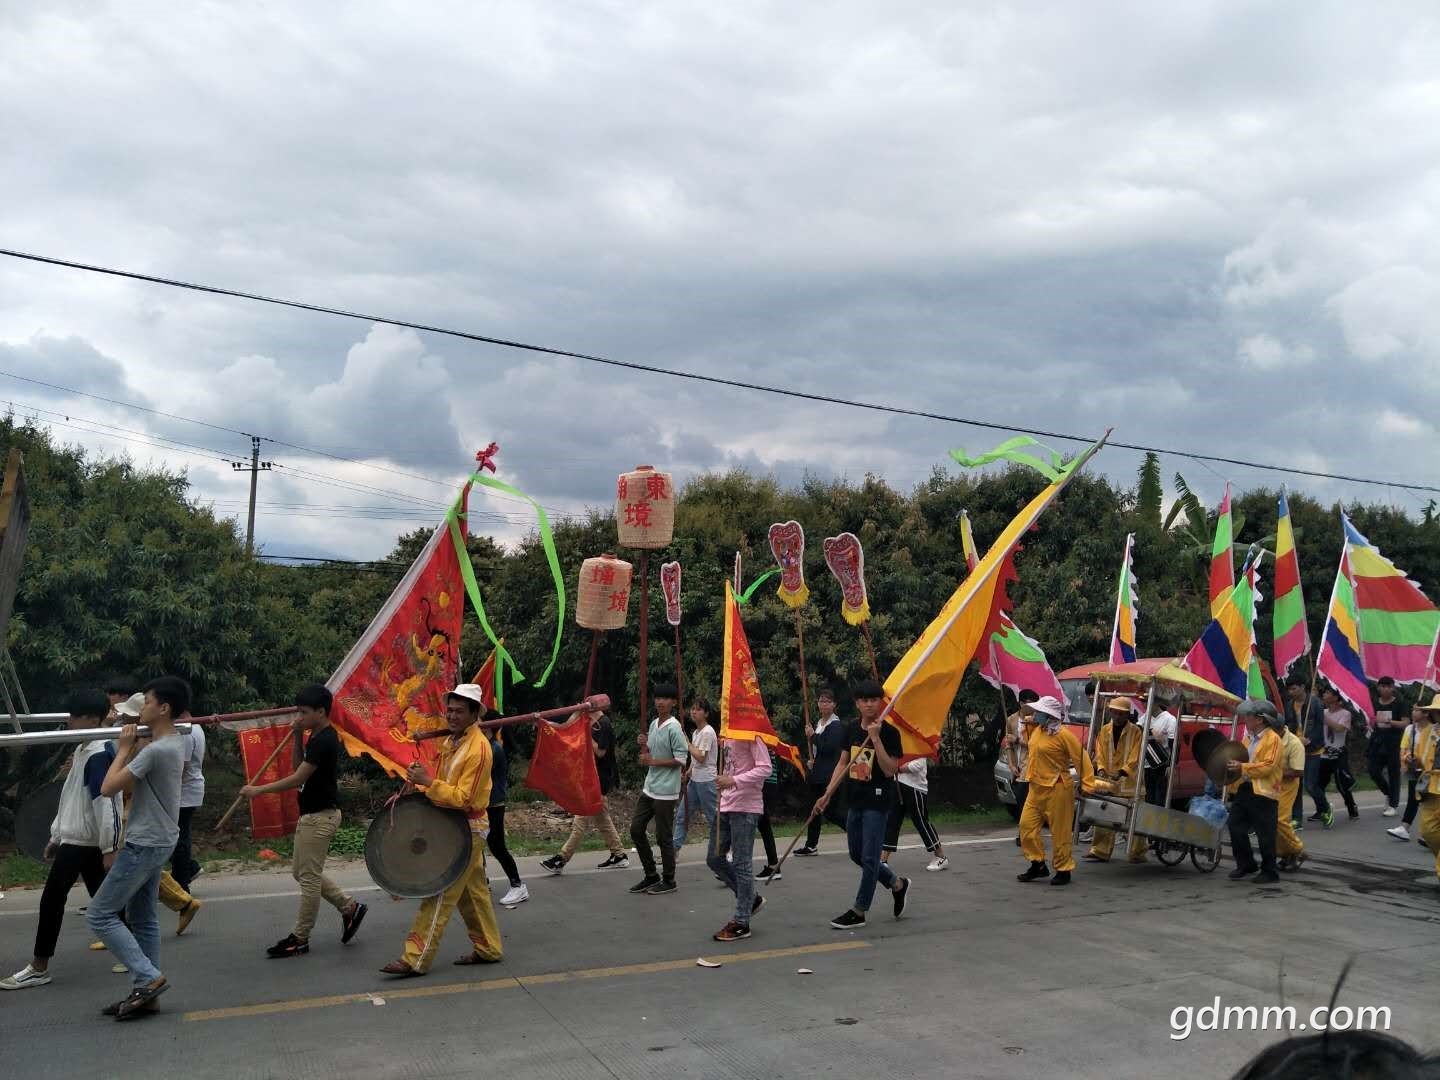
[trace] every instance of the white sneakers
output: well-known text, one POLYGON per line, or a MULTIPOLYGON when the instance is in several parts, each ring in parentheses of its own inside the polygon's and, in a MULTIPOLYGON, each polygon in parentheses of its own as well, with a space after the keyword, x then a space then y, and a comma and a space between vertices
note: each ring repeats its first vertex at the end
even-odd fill
POLYGON ((1386 830, 1387 834, 1398 840, 1405 841, 1409 841, 1411 836, 1406 825, 1402 824, 1386 830))
POLYGON ((925 867, 926 871, 931 872, 943 871, 949 867, 949 858, 941 856, 934 859, 925 867))
POLYGON ((1382 812, 1382 817, 1392 817, 1397 816, 1397 810, 1395 807, 1387 805, 1382 812))
POLYGON ((115 974, 123 974, 128 973, 129 969, 124 963, 118 962, 112 965, 111 971, 115 974))
POLYGON ((0 980, 0 990, 18 990, 42 986, 50 983, 52 979, 48 971, 38 971, 28 964, 23 969, 13 975, 0 980))
POLYGON ((510 888, 508 892, 499 900, 501 904, 508 907, 517 905, 529 899, 528 886, 523 882, 510 888))

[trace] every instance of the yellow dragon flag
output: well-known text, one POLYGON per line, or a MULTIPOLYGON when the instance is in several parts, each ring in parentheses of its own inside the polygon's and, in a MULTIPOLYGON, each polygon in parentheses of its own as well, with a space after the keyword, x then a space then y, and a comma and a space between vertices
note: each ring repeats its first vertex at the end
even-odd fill
MULTIPOLYGON (((997 628, 1001 605, 1005 604, 1005 585, 1014 575, 1013 554, 1021 538, 1079 470, 1105 443, 1104 437, 1070 462, 1061 465, 1055 457, 1047 468, 1025 455, 1020 459, 1041 469, 1052 481, 1010 523, 959 586, 935 618, 891 672, 883 685, 888 699, 883 717, 901 733, 904 760, 937 755, 941 733, 966 669, 990 633, 997 628)), ((997 452, 970 460, 957 452, 953 456, 964 465, 1020 456, 997 452)), ((1030 445, 1032 440, 1011 440, 1017 445, 1030 445)))

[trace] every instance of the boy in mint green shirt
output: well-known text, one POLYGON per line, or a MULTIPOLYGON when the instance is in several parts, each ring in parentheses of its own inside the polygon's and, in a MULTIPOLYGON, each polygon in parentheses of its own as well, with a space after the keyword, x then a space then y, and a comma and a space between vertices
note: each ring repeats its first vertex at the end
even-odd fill
POLYGON ((688 741, 681 725, 673 714, 679 694, 673 685, 659 684, 654 691, 657 716, 651 723, 647 734, 640 736, 640 763, 647 766, 647 776, 632 819, 630 835, 644 869, 643 879, 629 889, 630 893, 664 894, 676 891, 675 877, 674 816, 681 790, 682 772, 689 755, 688 741), (656 827, 656 842, 660 849, 661 865, 659 874, 646 830, 653 819, 656 827))

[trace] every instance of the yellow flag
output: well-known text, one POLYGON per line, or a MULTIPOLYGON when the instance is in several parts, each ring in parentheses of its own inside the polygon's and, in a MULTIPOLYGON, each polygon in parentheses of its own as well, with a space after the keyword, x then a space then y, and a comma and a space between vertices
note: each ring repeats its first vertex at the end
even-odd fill
POLYGON ((1014 518, 945 604, 940 612, 887 677, 884 686, 888 700, 884 718, 901 732, 903 758, 934 757, 938 751, 941 733, 967 667, 996 623, 1007 577, 1013 577, 1012 557, 1018 542, 1084 463, 1103 445, 1104 439, 1088 448, 1014 518))

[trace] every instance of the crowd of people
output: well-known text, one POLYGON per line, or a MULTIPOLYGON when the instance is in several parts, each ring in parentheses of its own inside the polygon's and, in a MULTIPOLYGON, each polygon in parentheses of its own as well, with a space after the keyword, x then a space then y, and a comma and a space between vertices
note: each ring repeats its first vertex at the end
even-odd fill
MULTIPOLYGON (((47 985, 68 893, 82 879, 90 896, 86 925, 131 981, 130 994, 101 1011, 122 1021, 152 1009, 169 984, 162 967, 157 904, 174 909, 182 934, 203 905, 187 891, 201 869, 192 852, 191 823, 204 798, 205 737, 200 724, 177 728, 189 715, 190 686, 166 675, 130 695, 122 685, 77 694, 69 706, 72 728, 122 724, 118 738, 81 743, 69 760, 46 857, 50 860, 31 961, 0 984, 10 991, 47 985)), ((697 825, 704 822, 707 868, 734 894, 734 911, 713 937, 722 943, 746 939, 766 900, 756 887, 782 873, 771 821, 778 786, 777 757, 760 738, 719 737, 706 699, 691 701, 689 729, 677 718, 677 688, 655 686, 655 714, 637 738, 636 756, 645 773, 628 834, 644 873, 628 892, 656 897, 677 891, 676 855, 697 825), (765 846, 765 860, 756 871, 756 836, 765 846)), ((899 732, 882 720, 886 698, 880 683, 866 679, 850 689, 857 718, 841 720, 835 689, 819 690, 819 721, 806 728, 811 809, 796 856, 816 856, 825 820, 842 828, 860 880, 852 903, 830 921, 837 930, 865 927, 878 889, 889 892, 894 919, 904 916, 913 883, 889 865, 907 817, 932 857, 925 870, 944 871, 950 863, 928 813, 926 762, 904 760, 899 732)), ((1071 883, 1077 790, 1164 802, 1167 759, 1180 724, 1163 699, 1156 700, 1145 740, 1141 705, 1127 697, 1108 698, 1090 751, 1065 725, 1066 705, 1028 692, 1008 720, 1001 751, 1008 756, 1021 809, 1017 842, 1028 865, 1018 880, 1071 883)), ((1272 883, 1304 862, 1302 789, 1314 803, 1313 821, 1333 827, 1326 791, 1333 779, 1353 819, 1358 815, 1345 747, 1355 720, 1331 689, 1313 699, 1300 682, 1289 685, 1283 712, 1265 700, 1246 700, 1236 712, 1245 725, 1246 760, 1230 762, 1227 789, 1234 879, 1272 883)), ((487 710, 481 686, 461 683, 446 694, 446 729, 433 767, 416 761, 406 779, 435 805, 464 813, 474 838, 469 865, 449 888, 421 902, 398 956, 380 971, 401 979, 429 972, 450 918, 458 909, 471 944, 455 965, 494 964, 503 958, 503 944, 486 871, 486 852, 494 856, 509 881, 500 903, 512 909, 530 896, 504 838, 507 760, 501 739, 477 726, 487 710)), ((323 900, 339 915, 342 945, 354 939, 369 909, 324 873, 331 842, 341 824, 337 776, 342 744, 332 724, 331 692, 317 683, 297 692, 293 768, 282 780, 241 788, 244 797, 298 790, 292 873, 300 889, 296 921, 266 955, 278 960, 307 954, 323 900)), ((1419 816, 1422 842, 1440 852, 1440 694, 1405 711, 1390 681, 1381 679, 1369 749, 1370 770, 1386 800, 1383 816, 1400 816, 1399 795, 1407 794, 1403 818, 1388 834, 1403 841, 1419 816)), ((627 869, 630 857, 606 808, 591 817, 576 817, 566 843, 540 866, 561 875, 590 830, 597 829, 608 851, 598 870, 627 869)), ((609 718, 598 708, 574 719, 587 723, 602 794, 616 788, 620 750, 609 718)), ((1117 846, 1114 829, 1095 828, 1085 861, 1107 863, 1117 846)), ((1146 861, 1144 841, 1126 853, 1130 862, 1146 861)))

